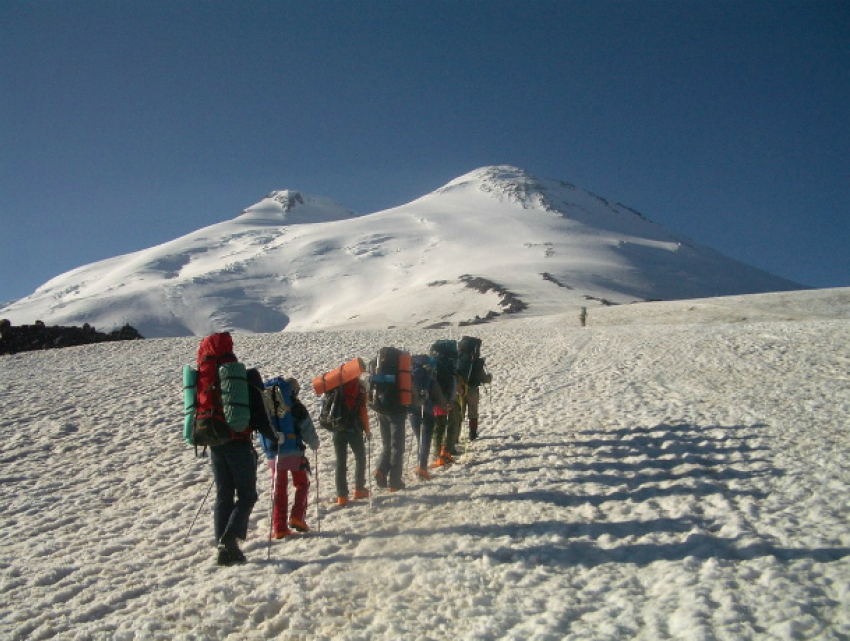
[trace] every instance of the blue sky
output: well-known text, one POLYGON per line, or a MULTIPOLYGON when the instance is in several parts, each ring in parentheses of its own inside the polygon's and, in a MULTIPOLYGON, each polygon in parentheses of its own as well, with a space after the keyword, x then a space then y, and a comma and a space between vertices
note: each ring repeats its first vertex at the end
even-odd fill
POLYGON ((0 302, 27 295, 55 275, 94 261, 150 247, 231 217, 275 189, 297 189, 330 198, 362 214, 404 204, 481 165, 512 164, 541 177, 566 181, 637 210, 662 225, 732 257, 803 284, 819 287, 850 285, 850 2, 795 2, 468 0, 293 2, 3 0, 0 13, 0 302))

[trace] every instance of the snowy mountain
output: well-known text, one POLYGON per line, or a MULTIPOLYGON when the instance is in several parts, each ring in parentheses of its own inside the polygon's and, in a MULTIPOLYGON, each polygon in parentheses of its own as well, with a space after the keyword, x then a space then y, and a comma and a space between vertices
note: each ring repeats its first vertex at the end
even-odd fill
POLYGON ((158 246, 84 266, 50 280, 31 295, 0 309, 0 316, 20 325, 39 319, 48 324, 89 324, 104 330, 130 323, 146 337, 202 335, 215 331, 267 332, 340 328, 436 327, 455 326, 510 313, 531 317, 619 303, 650 300, 672 300, 802 289, 799 285, 731 259, 669 231, 623 205, 612 204, 570 184, 536 178, 513 166, 479 168, 408 204, 360 217, 330 200, 294 191, 274 192, 233 219, 200 230, 158 246))

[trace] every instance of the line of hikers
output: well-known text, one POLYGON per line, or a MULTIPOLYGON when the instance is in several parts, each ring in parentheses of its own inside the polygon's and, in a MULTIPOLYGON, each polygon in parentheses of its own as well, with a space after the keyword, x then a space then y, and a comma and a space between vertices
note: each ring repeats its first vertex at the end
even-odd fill
MULTIPOLYGON (((358 357, 312 380, 313 391, 320 397, 319 425, 331 432, 335 455, 336 504, 342 508, 352 499, 368 499, 366 440, 371 438, 369 410, 376 412, 382 448, 373 477, 376 485, 392 493, 404 489, 405 425, 409 419, 417 444, 414 476, 423 481, 431 481, 431 470, 453 463, 457 457, 463 419, 468 416, 469 441, 478 438, 480 386, 492 382, 480 353, 481 339, 465 336, 459 341, 446 339, 433 342, 429 354, 412 355, 394 347, 383 347, 368 365, 358 357), (348 450, 354 457, 354 493, 349 493, 348 450)), ((184 439, 196 448, 209 447, 216 492, 214 520, 218 565, 230 565, 247 561, 237 542, 247 538, 249 518, 258 497, 256 485, 257 454, 253 446, 253 433, 257 436, 272 478, 271 540, 311 530, 306 521, 311 471, 306 449, 318 450, 320 441, 310 414, 300 398, 301 386, 294 378, 277 377, 264 381, 257 369, 247 369, 234 357, 232 335, 224 332, 204 337, 198 350, 197 367, 184 366, 184 439), (290 474, 294 491, 292 510, 288 510, 290 474)))

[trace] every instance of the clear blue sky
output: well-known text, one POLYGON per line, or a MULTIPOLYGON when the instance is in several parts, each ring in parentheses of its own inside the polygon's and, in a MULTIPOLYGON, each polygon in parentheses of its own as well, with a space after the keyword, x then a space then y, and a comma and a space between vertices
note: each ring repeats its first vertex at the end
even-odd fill
POLYGON ((5 0, 0 3, 0 301, 24 296, 55 275, 94 261, 146 248, 231 217, 275 189, 296 189, 331 198, 363 214, 408 202, 479 166, 510 163, 541 177, 566 181, 637 210, 671 230, 775 274, 815 287, 850 286, 850 3, 844 1, 791 2, 495 0, 289 2, 149 0, 5 0))

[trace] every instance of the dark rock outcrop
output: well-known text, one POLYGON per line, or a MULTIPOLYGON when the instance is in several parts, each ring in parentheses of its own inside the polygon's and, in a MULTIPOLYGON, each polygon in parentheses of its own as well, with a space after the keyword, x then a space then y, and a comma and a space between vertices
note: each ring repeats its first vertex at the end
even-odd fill
POLYGON ((117 330, 106 333, 98 332, 90 324, 85 324, 81 327, 71 326, 46 326, 42 321, 37 321, 32 325, 13 326, 8 320, 4 319, 0 321, 0 355, 8 355, 20 352, 59 348, 111 341, 130 340, 136 340, 144 338, 137 330, 128 324, 117 330))

